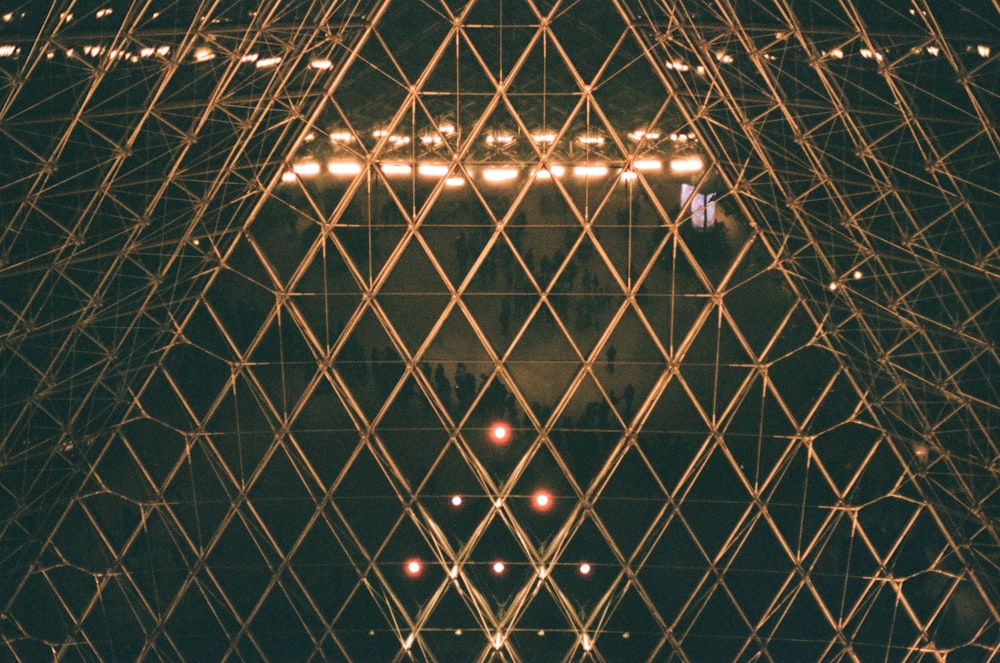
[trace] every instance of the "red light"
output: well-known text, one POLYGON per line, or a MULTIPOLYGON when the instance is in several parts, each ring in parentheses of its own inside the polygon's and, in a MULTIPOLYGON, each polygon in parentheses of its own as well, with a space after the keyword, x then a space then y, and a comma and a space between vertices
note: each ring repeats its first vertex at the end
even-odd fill
POLYGON ((505 564, 501 561, 497 561, 492 565, 492 569, 493 573, 499 575, 505 572, 506 568, 505 564))
POLYGON ((408 576, 413 577, 419 576, 421 574, 423 567, 420 561, 415 559, 411 559, 405 563, 405 571, 408 576))
POLYGON ((505 443, 509 438, 511 433, 509 427, 503 423, 498 423, 491 426, 490 434, 493 441, 497 443, 505 443))
POLYGON ((589 575, 592 570, 591 564, 584 562, 579 565, 578 570, 581 575, 589 575))
POLYGON ((532 497, 532 504, 535 509, 539 511, 547 511, 552 506, 553 500, 552 495, 546 491, 542 490, 538 490, 532 497))

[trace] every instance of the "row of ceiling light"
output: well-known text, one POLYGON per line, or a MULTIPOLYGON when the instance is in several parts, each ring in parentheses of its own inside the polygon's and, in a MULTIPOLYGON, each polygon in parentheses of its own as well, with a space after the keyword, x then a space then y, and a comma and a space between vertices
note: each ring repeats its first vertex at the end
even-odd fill
MULTIPOLYGON (((654 172, 663 170, 663 161, 658 159, 639 159, 624 167, 616 168, 600 163, 569 164, 548 164, 531 168, 531 174, 536 179, 547 180, 570 173, 577 178, 604 178, 617 169, 622 180, 636 180, 639 171, 654 172)), ((386 161, 376 165, 385 176, 409 176, 415 174, 430 179, 445 178, 445 185, 451 187, 463 186, 466 182, 465 176, 453 170, 449 164, 438 162, 418 162, 386 161)), ((517 180, 523 172, 523 167, 516 165, 499 165, 481 168, 478 173, 486 183, 502 183, 517 180)), ((282 174, 282 181, 288 183, 299 179, 316 177, 324 172, 323 164, 319 160, 307 159, 295 163, 282 174)), ((699 155, 687 155, 669 160, 669 169, 673 174, 682 175, 700 172, 704 167, 704 160, 699 155)), ((365 171, 365 164, 359 161, 338 160, 326 162, 325 172, 336 177, 353 177, 365 171)), ((473 169, 466 167, 465 172, 471 174, 473 169)))
MULTIPOLYGON (((425 131, 418 136, 419 142, 423 145, 432 147, 442 145, 445 139, 456 134, 456 126, 450 123, 442 123, 434 130, 425 131)), ((501 148, 514 144, 518 139, 514 133, 501 130, 486 132, 483 141, 488 145, 501 148)), ((391 132, 385 129, 377 129, 372 132, 372 137, 377 140, 384 139, 390 146, 403 147, 413 142, 411 136, 391 132)), ((606 138, 599 133, 588 132, 577 135, 574 142, 587 147, 600 147, 606 143, 606 138)), ((645 141, 660 141, 664 136, 657 130, 638 129, 627 134, 628 138, 636 142, 645 141)), ((530 138, 533 143, 540 145, 552 144, 557 140, 557 133, 546 130, 539 130, 531 134, 530 138)), ((344 130, 333 130, 328 135, 331 143, 345 145, 354 142, 355 134, 344 130)), ((675 132, 665 136, 669 141, 679 143, 693 142, 697 139, 693 132, 675 132)), ((309 132, 305 138, 306 143, 316 140, 316 132, 309 132)))

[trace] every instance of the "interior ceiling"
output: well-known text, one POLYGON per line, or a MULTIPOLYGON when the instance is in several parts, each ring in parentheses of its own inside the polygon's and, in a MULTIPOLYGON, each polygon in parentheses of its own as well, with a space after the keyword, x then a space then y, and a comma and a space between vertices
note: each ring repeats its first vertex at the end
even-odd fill
POLYGON ((992 660, 1000 656, 1000 421, 998 392, 1000 8, 992 2, 909 2, 438 0, 81 3, 6 2, 0 15, 0 330, 0 649, 9 660, 455 661, 992 660), (694 228, 705 216, 680 185, 714 196, 715 226, 694 228), (677 173, 678 161, 698 157, 703 167, 677 173))

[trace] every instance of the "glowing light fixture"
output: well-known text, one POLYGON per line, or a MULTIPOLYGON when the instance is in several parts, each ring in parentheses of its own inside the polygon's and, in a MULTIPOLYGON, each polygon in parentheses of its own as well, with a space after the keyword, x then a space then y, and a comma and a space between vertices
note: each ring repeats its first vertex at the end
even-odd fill
POLYGON ((482 171, 482 175, 485 181, 490 182, 507 182, 516 179, 518 175, 518 170, 510 167, 504 168, 499 167, 497 168, 487 168, 482 171))
POLYGON ((633 167, 638 171, 657 171, 662 169, 662 161, 657 159, 644 159, 642 160, 638 160, 633 163, 633 167))
POLYGON ((281 181, 287 183, 293 182, 296 180, 296 176, 294 172, 290 171, 287 171, 282 174, 281 181))
POLYGON ((410 559, 405 564, 404 568, 407 575, 411 577, 417 577, 423 572, 423 564, 417 559, 410 559))
POLYGON ((448 174, 449 167, 444 164, 434 164, 424 163, 418 165, 418 173, 423 176, 430 177, 442 177, 448 174))
POLYGON ((547 511, 553 505, 553 498, 551 494, 544 490, 539 490, 534 493, 532 497, 532 505, 535 510, 540 511, 547 511))
POLYGON ((465 178, 461 176, 450 176, 445 179, 445 186, 450 187, 459 187, 464 186, 465 182, 465 178))
POLYGON ((412 171, 411 166, 407 164, 397 163, 388 163, 380 165, 382 172, 387 175, 409 175, 412 171))
POLYGON ((499 575, 503 574, 506 570, 506 566, 504 562, 500 561, 497 561, 492 564, 491 569, 494 574, 499 575))
POLYGON ((983 58, 987 58, 990 56, 991 50, 990 46, 982 44, 978 44, 976 48, 977 54, 983 58))
POLYGON ((292 171, 297 175, 305 177, 309 177, 317 175, 321 172, 321 166, 319 162, 310 160, 311 161, 303 161, 293 164, 292 171))
POLYGON ((597 165, 592 165, 588 166, 575 166, 573 169, 573 175, 580 177, 602 177, 608 175, 609 171, 608 167, 597 165))
POLYGON ((852 275, 855 280, 859 280, 861 279, 863 275, 861 271, 859 270, 855 270, 852 275))
POLYGON ((549 132, 544 132, 542 133, 537 133, 532 135, 532 139, 535 143, 544 144, 550 144, 554 142, 556 137, 555 133, 549 132))
POLYGON ((332 68, 332 62, 327 59, 317 59, 311 61, 309 66, 314 69, 321 70, 328 70, 332 68))
POLYGON ((560 165, 541 166, 535 173, 535 178, 540 179, 547 180, 553 177, 559 177, 565 174, 565 167, 560 165))
POLYGON ((460 507, 463 503, 463 498, 459 495, 454 495, 450 501, 453 507, 460 507))
POLYGON ((653 131, 636 130, 628 134, 628 137, 634 141, 647 140, 656 140, 660 138, 660 133, 653 131))
POLYGON ((690 156, 673 159, 670 164, 670 168, 673 173, 680 174, 692 173, 701 171, 704 167, 704 163, 700 156, 690 156))
POLYGON ((336 131, 329 134, 331 142, 338 143, 349 143, 353 141, 353 136, 350 132, 344 131, 336 131))
POLYGON ((359 174, 362 170, 362 166, 359 162, 345 161, 333 161, 328 164, 327 168, 329 173, 333 175, 346 176, 359 174))
POLYGON ((209 48, 207 47, 200 47, 195 50, 194 54, 194 58, 196 62, 205 62, 214 59, 216 56, 214 52, 209 48))
POLYGON ((622 171, 620 176, 623 181, 632 181, 637 180, 638 174, 633 170, 626 169, 622 171))
POLYGON ((274 66, 281 62, 281 56, 274 56, 272 57, 264 58, 260 59, 255 62, 255 68, 269 68, 274 66))
POLYGON ((585 145, 594 145, 599 146, 604 144, 605 140, 603 136, 592 134, 584 134, 578 137, 578 143, 585 145))
POLYGON ((592 567, 588 562, 584 562, 579 565, 578 570, 581 575, 589 575, 592 571, 592 567))
POLYGON ((509 440, 511 432, 506 423, 495 423, 490 430, 490 436, 493 441, 499 443, 503 443, 509 440))

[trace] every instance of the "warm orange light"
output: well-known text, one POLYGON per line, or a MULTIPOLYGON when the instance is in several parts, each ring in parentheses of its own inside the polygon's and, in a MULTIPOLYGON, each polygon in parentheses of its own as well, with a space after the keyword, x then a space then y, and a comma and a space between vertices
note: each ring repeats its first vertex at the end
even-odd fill
POLYGON ((503 443, 507 441, 510 437, 510 429, 505 423, 498 423, 493 425, 490 431, 490 435, 494 442, 503 443))
POLYGON ((552 506, 553 500, 552 495, 546 491, 542 490, 538 490, 532 497, 532 504, 535 509, 539 511, 546 511, 552 506))
POLYGON ((420 575, 423 569, 423 565, 418 559, 412 559, 407 561, 405 565, 405 571, 407 575, 411 577, 415 577, 420 575))

